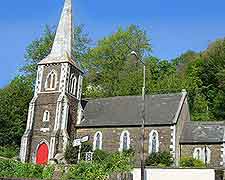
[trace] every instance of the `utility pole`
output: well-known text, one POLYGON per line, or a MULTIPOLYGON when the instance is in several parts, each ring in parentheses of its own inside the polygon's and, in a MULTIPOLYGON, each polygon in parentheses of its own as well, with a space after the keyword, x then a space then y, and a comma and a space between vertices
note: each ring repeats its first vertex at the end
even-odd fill
POLYGON ((146 66, 143 60, 139 59, 138 57, 136 52, 132 51, 131 54, 132 55, 136 56, 137 60, 138 58, 142 64, 143 66, 143 79, 142 96, 142 113, 141 130, 141 159, 140 157, 141 161, 141 180, 145 180, 145 170, 144 153, 144 149, 145 133, 145 94, 146 78, 146 66))

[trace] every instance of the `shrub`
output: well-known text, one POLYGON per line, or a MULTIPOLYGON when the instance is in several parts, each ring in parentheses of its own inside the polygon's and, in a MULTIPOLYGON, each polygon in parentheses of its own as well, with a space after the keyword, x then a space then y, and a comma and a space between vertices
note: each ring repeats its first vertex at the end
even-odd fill
MULTIPOLYGON (((131 171, 133 167, 131 163, 131 161, 132 157, 119 153, 115 153, 111 154, 108 154, 103 161, 93 161, 92 163, 88 162, 81 161, 81 163, 74 165, 71 166, 66 174, 65 173, 63 179, 66 180, 76 179, 77 180, 108 180, 109 176, 115 173, 131 172, 129 171, 131 171)), ((99 149, 96 153, 100 153, 99 149)))
MULTIPOLYGON (((73 147, 72 142, 69 142, 66 148, 65 155, 65 160, 66 160, 68 164, 76 164, 78 159, 79 146, 73 147)), ((84 143, 82 143, 81 150, 81 160, 85 160, 85 153, 91 151, 92 151, 92 145, 88 142, 84 143)))
POLYGON ((191 157, 185 157, 181 159, 180 164, 181 167, 196 167, 200 168, 205 167, 205 165, 203 161, 196 159, 195 159, 191 157))
POLYGON ((170 167, 173 163, 174 161, 172 155, 168 152, 159 152, 155 153, 151 153, 146 160, 145 163, 146 166, 150 166, 163 167, 170 167))
POLYGON ((13 158, 17 156, 19 151, 19 148, 14 146, 7 146, 5 147, 0 147, 0 157, 11 158, 13 158))
POLYGON ((109 153, 105 151, 101 150, 95 150, 93 156, 93 161, 100 161, 100 162, 105 160, 109 155, 109 153))
POLYGON ((0 160, 0 177, 4 177, 23 178, 28 178, 47 179, 51 179, 55 168, 46 166, 46 167, 38 165, 31 164, 25 163, 21 163, 16 161, 10 160, 0 160))

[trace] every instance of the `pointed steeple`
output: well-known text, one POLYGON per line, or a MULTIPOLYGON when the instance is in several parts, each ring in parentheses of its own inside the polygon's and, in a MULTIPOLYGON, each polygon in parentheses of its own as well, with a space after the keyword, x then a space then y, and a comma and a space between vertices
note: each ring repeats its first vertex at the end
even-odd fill
POLYGON ((46 58, 42 60, 39 64, 57 63, 64 62, 69 62, 79 67, 77 63, 72 60, 73 58, 72 54, 73 38, 73 25, 72 4, 72 0, 65 0, 64 5, 61 16, 56 33, 54 41, 51 52, 46 58))

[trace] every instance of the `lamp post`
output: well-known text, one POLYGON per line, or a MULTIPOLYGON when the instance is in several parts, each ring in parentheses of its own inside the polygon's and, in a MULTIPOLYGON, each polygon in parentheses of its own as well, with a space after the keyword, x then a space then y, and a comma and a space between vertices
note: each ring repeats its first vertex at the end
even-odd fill
POLYGON ((139 58, 138 57, 136 52, 134 51, 132 51, 131 54, 132 55, 136 56, 137 59, 139 59, 143 66, 143 79, 142 96, 142 113, 141 130, 141 180, 144 180, 145 175, 144 152, 144 144, 145 136, 144 138, 145 134, 145 92, 146 76, 146 66, 143 60, 139 58))

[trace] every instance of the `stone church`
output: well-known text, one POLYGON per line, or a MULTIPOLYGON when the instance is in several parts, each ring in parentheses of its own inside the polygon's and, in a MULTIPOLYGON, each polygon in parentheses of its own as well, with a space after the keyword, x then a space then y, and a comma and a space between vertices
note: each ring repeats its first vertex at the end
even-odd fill
MULTIPOLYGON (((128 96, 120 97, 102 98, 91 100, 86 100, 81 98, 82 90, 82 83, 84 74, 78 63, 72 54, 73 36, 72 0, 66 0, 64 5, 54 41, 50 54, 38 64, 37 76, 35 90, 33 98, 30 103, 26 130, 21 140, 20 158, 22 162, 31 162, 39 164, 45 164, 52 159, 56 159, 64 154, 66 146, 69 140, 74 137, 78 137, 89 136, 89 140, 93 145, 93 150, 100 149, 111 152, 127 150, 131 148, 134 150, 137 167, 140 163, 141 141, 141 110, 140 105, 143 99, 139 96, 128 96)), ((171 94, 146 95, 145 102, 145 134, 144 147, 145 157, 154 152, 168 151, 174 157, 177 167, 181 158, 187 156, 202 160, 210 167, 220 167, 225 166, 225 125, 221 122, 191 122, 189 108, 187 98, 187 93, 184 89, 181 93, 171 94)))

